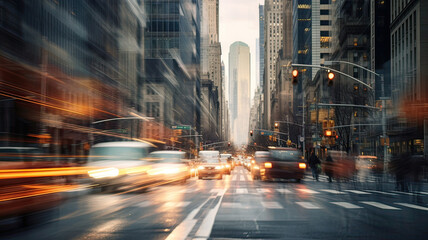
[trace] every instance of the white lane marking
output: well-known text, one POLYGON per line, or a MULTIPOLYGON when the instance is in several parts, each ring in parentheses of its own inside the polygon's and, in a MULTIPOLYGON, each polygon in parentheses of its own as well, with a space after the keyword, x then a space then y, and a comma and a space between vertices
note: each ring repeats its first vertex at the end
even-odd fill
POLYGON ((136 205, 136 206, 141 207, 147 207, 153 205, 151 201, 143 201, 137 204, 136 205))
POLYGON ((244 175, 240 175, 240 177, 239 181, 245 181, 245 179, 244 175))
POLYGON ((394 191, 392 191, 390 192, 392 192, 400 194, 411 195, 415 195, 413 193, 409 192, 394 191))
POLYGON ((185 240, 197 222, 197 219, 193 219, 200 210, 211 198, 209 198, 204 202, 197 208, 191 211, 181 223, 170 233, 166 239, 167 240, 185 240))
POLYGON ((241 203, 233 202, 223 202, 221 206, 223 208, 244 208, 244 207, 241 203))
POLYGON ((237 188, 236 191, 237 194, 247 194, 248 193, 248 189, 244 188, 237 188))
POLYGON ((185 202, 168 202, 164 204, 164 207, 175 207, 173 208, 180 207, 185 207, 189 205, 191 203, 187 201, 183 201, 185 202))
POLYGON ((333 204, 349 209, 358 209, 362 208, 362 207, 346 202, 330 202, 333 204))
POLYGON ((419 194, 423 194, 428 195, 428 192, 419 192, 419 194))
POLYGON ((222 202, 222 200, 227 189, 224 189, 224 191, 222 191, 222 196, 221 194, 220 199, 216 206, 208 212, 208 213, 204 219, 197 232, 195 237, 198 238, 198 237, 207 238, 210 236, 218 210, 222 202))
POLYGON ((257 192, 262 193, 269 193, 272 191, 270 189, 262 188, 257 188, 257 190, 256 188, 257 192))
POLYGON ((321 209, 320 207, 313 204, 309 202, 295 202, 299 205, 304 208, 309 209, 321 209))
POLYGON ((343 190, 345 191, 357 194, 361 194, 365 195, 372 194, 370 193, 357 190, 343 190))
POLYGON ((336 194, 345 194, 345 193, 340 191, 329 189, 319 189, 322 191, 331 193, 336 194))
POLYGON ((384 204, 378 202, 366 201, 361 201, 361 203, 373 206, 379 208, 387 210, 402 210, 398 208, 397 208, 384 204))
POLYGON ((385 194, 383 195, 397 196, 397 194, 393 193, 385 192, 374 190, 365 190, 365 191, 374 193, 385 194))
POLYGON ((236 181, 237 180, 237 176, 239 175, 234 174, 231 180, 234 181, 236 181))
POLYGON ((211 188, 210 193, 218 193, 222 191, 224 189, 212 189, 211 188))
POLYGON ((278 202, 261 202, 264 208, 271 209, 283 209, 283 205, 282 207, 278 202))
POLYGON ((318 194, 319 192, 309 189, 299 189, 301 188, 297 189, 298 190, 305 193, 314 194, 318 194))
POLYGON ((275 190, 281 193, 291 193, 293 192, 288 189, 277 189, 275 190))
POLYGON ((395 204, 403 206, 410 208, 412 208, 420 210, 428 211, 428 208, 426 207, 421 206, 412 204, 404 203, 395 203, 395 204))

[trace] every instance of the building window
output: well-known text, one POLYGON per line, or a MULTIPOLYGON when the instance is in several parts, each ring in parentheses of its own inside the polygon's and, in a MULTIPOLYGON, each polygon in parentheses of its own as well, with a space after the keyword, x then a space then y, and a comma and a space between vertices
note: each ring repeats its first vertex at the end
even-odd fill
POLYGON ((147 102, 146 104, 146 108, 147 114, 149 117, 160 117, 160 106, 159 102, 147 102))
POLYGON ((320 10, 320 15, 329 15, 329 10, 325 10, 324 9, 320 10))
POLYGON ((331 25, 331 21, 329 20, 321 20, 320 23, 321 26, 330 26, 331 25))
POLYGON ((320 0, 320 4, 330 4, 330 0, 320 0))
POLYGON ((320 34, 321 37, 326 37, 330 36, 330 32, 328 31, 321 31, 320 34))

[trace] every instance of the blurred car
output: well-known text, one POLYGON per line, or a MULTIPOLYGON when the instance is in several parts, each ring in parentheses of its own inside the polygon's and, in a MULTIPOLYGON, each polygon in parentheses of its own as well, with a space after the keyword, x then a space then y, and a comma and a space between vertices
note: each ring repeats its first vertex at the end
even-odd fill
POLYGON ((152 145, 143 142, 129 141, 119 141, 117 142, 108 142, 95 144, 91 147, 86 167, 90 168, 88 174, 92 182, 103 188, 103 189, 114 190, 120 187, 127 186, 127 187, 138 186, 153 182, 155 178, 148 176, 147 171, 152 167, 150 162, 143 160, 149 155, 149 151, 152 145))
POLYGON ((269 151, 256 151, 255 154, 254 161, 255 161, 253 165, 252 163, 251 171, 252 179, 260 179, 261 175, 260 174, 260 169, 263 168, 264 164, 264 163, 269 161, 270 155, 269 151))
POLYGON ((330 155, 333 161, 332 163, 324 163, 324 172, 328 171, 332 172, 333 177, 339 179, 352 179, 354 176, 356 172, 356 166, 355 159, 350 156, 344 151, 329 150, 328 152, 330 155))
POLYGON ((190 178, 190 169, 188 165, 185 160, 185 152, 170 150, 163 151, 157 151, 151 152, 145 160, 149 161, 151 163, 151 168, 147 171, 148 175, 157 177, 157 181, 172 182, 179 181, 184 182, 190 178))
POLYGON ((269 179, 276 179, 274 178, 283 179, 294 179, 299 183, 304 177, 306 168, 306 164, 303 159, 300 151, 295 148, 275 147, 270 147, 269 150, 270 155, 269 160, 264 162, 261 166, 260 171, 260 175, 262 180, 269 179))
POLYGON ((198 167, 198 177, 199 179, 203 179, 205 177, 216 177, 221 180, 224 173, 224 168, 221 163, 220 160, 220 156, 219 151, 210 151, 206 150, 208 151, 200 151, 199 153, 200 163, 198 167))
POLYGON ((232 162, 232 155, 230 154, 221 154, 220 156, 220 160, 224 168, 224 173, 230 175, 230 174, 232 170, 233 163, 232 162))

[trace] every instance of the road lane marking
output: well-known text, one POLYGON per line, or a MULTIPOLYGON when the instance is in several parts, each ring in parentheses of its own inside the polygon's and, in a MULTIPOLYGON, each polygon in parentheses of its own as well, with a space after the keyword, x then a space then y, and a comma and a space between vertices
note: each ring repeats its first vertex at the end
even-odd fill
POLYGON ((283 205, 282 207, 278 202, 261 202, 264 208, 271 209, 283 209, 283 205))
POLYGON ((241 203, 233 202, 223 202, 221 206, 223 208, 245 208, 241 203))
POLYGON ((204 219, 197 232, 195 237, 198 238, 209 238, 210 235, 215 221, 215 218, 219 209, 220 205, 222 204, 222 200, 227 189, 225 189, 220 193, 222 193, 220 197, 219 201, 215 207, 209 211, 205 218, 204 219))
POLYGON ((239 175, 234 174, 231 180, 234 181, 236 181, 237 180, 237 176, 239 175))
POLYGON ((345 191, 353 193, 358 194, 368 195, 372 193, 370 193, 357 190, 343 190, 345 191))
POLYGON ((147 207, 153 205, 151 201, 143 201, 137 204, 136 205, 136 206, 143 207, 147 207))
POLYGON ((240 180, 238 181, 245 181, 245 179, 244 175, 240 175, 240 180))
POLYGON ((185 207, 189 205, 191 203, 187 201, 183 201, 185 202, 168 202, 164 204, 164 207, 185 207))
POLYGON ((318 194, 319 192, 309 189, 304 189, 298 188, 300 189, 296 189, 298 190, 305 193, 314 194, 318 194))
POLYGON ((237 194, 247 194, 248 193, 248 189, 244 188, 237 188, 236 191, 237 194))
POLYGON ((167 240, 185 240, 197 222, 197 219, 193 219, 196 215, 205 204, 212 198, 210 197, 197 208, 191 211, 181 223, 170 233, 166 239, 167 240))
POLYGON ((291 193, 293 192, 288 189, 277 189, 275 190, 281 193, 291 193))
POLYGON ((400 194, 411 195, 415 195, 413 193, 409 192, 394 191, 392 191, 390 192, 392 192, 400 194))
POLYGON ((397 196, 397 194, 393 193, 385 192, 374 190, 365 190, 365 191, 374 193, 385 194, 383 195, 397 196))
POLYGON ((331 193, 336 194, 345 194, 345 193, 340 191, 329 189, 319 189, 322 191, 331 193))
POLYGON ((421 210, 428 211, 428 208, 426 207, 421 206, 412 204, 404 203, 395 203, 395 204, 403 206, 410 208, 421 210))
POLYGON ((256 188, 257 192, 262 193, 271 193, 271 190, 270 189, 262 188, 257 188, 257 190, 256 188))
POLYGON ((211 188, 210 193, 218 193, 222 191, 224 189, 212 189, 211 188))
POLYGON ((304 208, 309 209, 321 209, 321 207, 315 205, 310 202, 295 202, 299 205, 304 208))
POLYGON ((346 202, 330 202, 333 204, 349 209, 358 209, 362 208, 362 207, 346 202))
POLYGON ((361 201, 361 203, 373 206, 379 208, 387 210, 402 210, 398 208, 397 208, 384 204, 378 202, 366 201, 361 201))

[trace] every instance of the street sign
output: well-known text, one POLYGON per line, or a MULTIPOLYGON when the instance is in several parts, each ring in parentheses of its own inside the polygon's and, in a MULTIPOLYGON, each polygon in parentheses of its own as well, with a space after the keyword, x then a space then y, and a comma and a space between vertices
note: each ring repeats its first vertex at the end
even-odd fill
POLYGON ((300 142, 303 142, 304 141, 304 137, 300 137, 300 142))
POLYGON ((270 136, 275 134, 273 132, 265 131, 261 131, 260 134, 263 135, 270 136))
POLYGON ((175 125, 171 127, 173 128, 171 129, 189 130, 191 129, 191 126, 189 125, 175 125))

